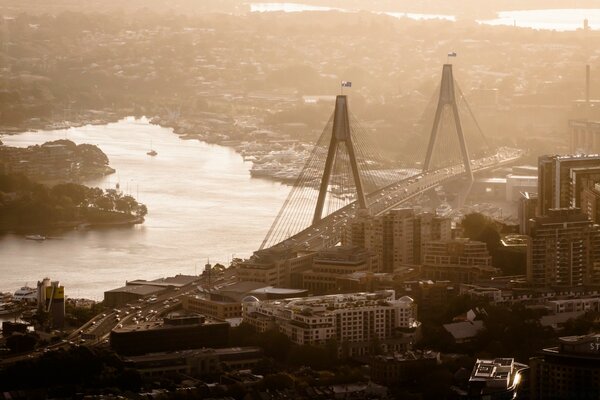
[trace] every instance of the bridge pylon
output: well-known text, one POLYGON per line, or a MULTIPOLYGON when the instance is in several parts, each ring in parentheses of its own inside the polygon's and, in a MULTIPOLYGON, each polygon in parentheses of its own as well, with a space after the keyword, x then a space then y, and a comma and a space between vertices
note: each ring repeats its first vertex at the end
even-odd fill
POLYGON ((443 66, 439 97, 426 155, 423 167, 423 172, 428 172, 431 168, 431 161, 437 138, 441 119, 443 111, 447 107, 451 108, 459 141, 461 154, 463 159, 465 173, 471 182, 473 179, 473 174, 466 142, 462 127, 461 121, 456 100, 455 83, 453 76, 452 64, 444 64, 443 66))
POLYGON ((313 224, 318 223, 323 217, 323 210, 330 182, 338 148, 340 145, 345 144, 356 189, 357 201, 359 209, 367 209, 367 205, 362 182, 359 172, 356 156, 352 140, 348 111, 348 101, 346 95, 338 95, 336 99, 333 124, 330 142, 324 169, 320 184, 318 197, 313 218, 313 224))

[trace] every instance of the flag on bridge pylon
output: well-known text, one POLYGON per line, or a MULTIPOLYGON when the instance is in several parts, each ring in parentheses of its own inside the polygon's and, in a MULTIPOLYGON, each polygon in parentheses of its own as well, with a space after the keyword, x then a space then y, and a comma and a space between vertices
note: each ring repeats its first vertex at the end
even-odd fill
POLYGON ((350 87, 352 86, 352 82, 350 81, 341 81, 341 86, 344 87, 350 87))

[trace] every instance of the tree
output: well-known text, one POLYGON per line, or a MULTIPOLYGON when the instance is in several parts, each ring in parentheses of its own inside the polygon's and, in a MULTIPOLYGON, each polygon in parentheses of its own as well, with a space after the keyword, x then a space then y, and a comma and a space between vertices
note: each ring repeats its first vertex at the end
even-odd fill
POLYGON ((466 237, 472 240, 480 241, 486 243, 488 250, 492 255, 500 245, 500 235, 492 220, 480 213, 469 213, 471 214, 466 214, 461 223, 466 237))

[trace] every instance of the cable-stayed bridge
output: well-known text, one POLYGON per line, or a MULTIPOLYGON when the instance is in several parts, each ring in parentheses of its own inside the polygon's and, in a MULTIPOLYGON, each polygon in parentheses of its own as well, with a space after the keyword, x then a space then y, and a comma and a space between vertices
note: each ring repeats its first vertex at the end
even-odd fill
POLYGON ((371 142, 366 131, 349 111, 347 96, 337 96, 334 111, 312 151, 262 244, 260 250, 271 248, 282 250, 315 250, 337 244, 348 221, 358 215, 380 215, 439 185, 459 177, 464 177, 471 183, 475 174, 518 160, 523 155, 519 149, 491 149, 464 96, 454 79, 451 64, 444 64, 441 82, 424 113, 420 124, 425 134, 411 139, 408 152, 402 160, 387 160, 371 142))

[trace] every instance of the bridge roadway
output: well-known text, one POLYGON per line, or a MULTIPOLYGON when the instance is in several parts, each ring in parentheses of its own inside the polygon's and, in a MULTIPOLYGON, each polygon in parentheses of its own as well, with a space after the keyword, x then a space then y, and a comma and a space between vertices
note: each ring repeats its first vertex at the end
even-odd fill
MULTIPOLYGON (((370 215, 380 215, 425 192, 464 173, 464 167, 461 163, 455 166, 418 174, 405 178, 367 195, 367 201, 370 215)), ((322 219, 318 224, 312 225, 273 247, 277 248, 283 246, 299 250, 316 250, 337 244, 341 239, 342 230, 348 221, 356 216, 357 212, 356 201, 351 203, 322 219)), ((494 155, 480 159, 472 160, 471 166, 474 174, 515 162, 522 157, 523 153, 520 149, 502 149, 494 155)))

